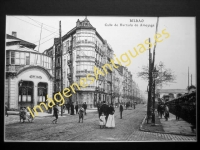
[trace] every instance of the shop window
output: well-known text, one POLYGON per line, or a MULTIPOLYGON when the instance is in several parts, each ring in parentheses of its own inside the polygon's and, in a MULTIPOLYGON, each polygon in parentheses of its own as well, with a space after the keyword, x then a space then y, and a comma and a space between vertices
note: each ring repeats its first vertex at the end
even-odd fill
POLYGON ((46 98, 48 87, 47 89, 48 85, 49 84, 41 82, 39 83, 38 84, 38 100, 39 104, 41 102, 46 102, 46 98))
POLYGON ((29 81, 23 81, 21 85, 19 83, 19 97, 18 99, 19 103, 28 102, 33 102, 33 82, 29 81))

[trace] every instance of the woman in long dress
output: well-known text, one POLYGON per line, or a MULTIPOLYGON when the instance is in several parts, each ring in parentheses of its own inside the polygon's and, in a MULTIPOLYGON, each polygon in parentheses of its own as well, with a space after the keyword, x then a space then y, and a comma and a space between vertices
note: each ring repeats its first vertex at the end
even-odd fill
POLYGON ((115 126, 114 112, 115 112, 114 108, 112 104, 110 104, 108 109, 108 113, 109 115, 106 123, 106 127, 110 128, 114 128, 115 126))

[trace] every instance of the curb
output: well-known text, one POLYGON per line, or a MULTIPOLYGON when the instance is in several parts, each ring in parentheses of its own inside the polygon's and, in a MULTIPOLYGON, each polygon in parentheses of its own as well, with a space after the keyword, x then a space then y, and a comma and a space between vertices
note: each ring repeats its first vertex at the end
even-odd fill
POLYGON ((144 129, 142 128, 144 127, 142 127, 145 121, 147 116, 145 116, 141 124, 140 125, 139 130, 145 132, 157 133, 166 134, 180 135, 187 136, 196 136, 196 134, 191 134, 181 133, 167 132, 153 131, 148 130, 144 129))

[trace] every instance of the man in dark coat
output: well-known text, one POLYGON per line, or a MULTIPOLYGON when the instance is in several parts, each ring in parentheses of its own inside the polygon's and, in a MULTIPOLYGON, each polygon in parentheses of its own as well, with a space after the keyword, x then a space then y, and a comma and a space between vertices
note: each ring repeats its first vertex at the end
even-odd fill
POLYGON ((78 104, 75 105, 76 115, 78 112, 78 104))
POLYGON ((87 106, 86 101, 82 106, 84 109, 84 110, 86 116, 86 112, 87 106))
POLYGON ((106 122, 109 114, 108 111, 109 106, 105 103, 105 102, 104 100, 103 103, 101 107, 100 108, 100 117, 103 112, 106 117, 106 122))
POLYGON ((67 102, 66 107, 68 111, 68 114, 71 114, 69 113, 70 111, 70 104, 68 103, 67 102))
POLYGON ((55 118, 52 122, 53 123, 57 123, 58 117, 59 112, 58 107, 56 104, 53 109, 54 110, 54 114, 55 118))
POLYGON ((176 120, 179 120, 181 112, 181 107, 179 103, 176 103, 175 110, 176 120))
POLYGON ((119 110, 120 112, 120 119, 122 119, 122 117, 123 107, 121 103, 120 104, 119 110))
POLYGON ((72 101, 71 108, 71 115, 74 115, 74 105, 72 101))
POLYGON ((135 102, 133 104, 135 110, 135 108, 136 103, 135 102))

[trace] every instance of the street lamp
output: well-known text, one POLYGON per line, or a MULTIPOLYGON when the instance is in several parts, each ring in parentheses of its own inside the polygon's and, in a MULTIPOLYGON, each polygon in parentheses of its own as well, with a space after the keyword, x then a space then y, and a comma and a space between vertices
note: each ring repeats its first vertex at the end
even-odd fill
POLYGON ((153 107, 152 118, 152 122, 155 126, 155 88, 156 84, 155 86, 155 81, 158 76, 158 70, 156 70, 156 67, 155 67, 152 73, 154 81, 153 86, 153 107))

